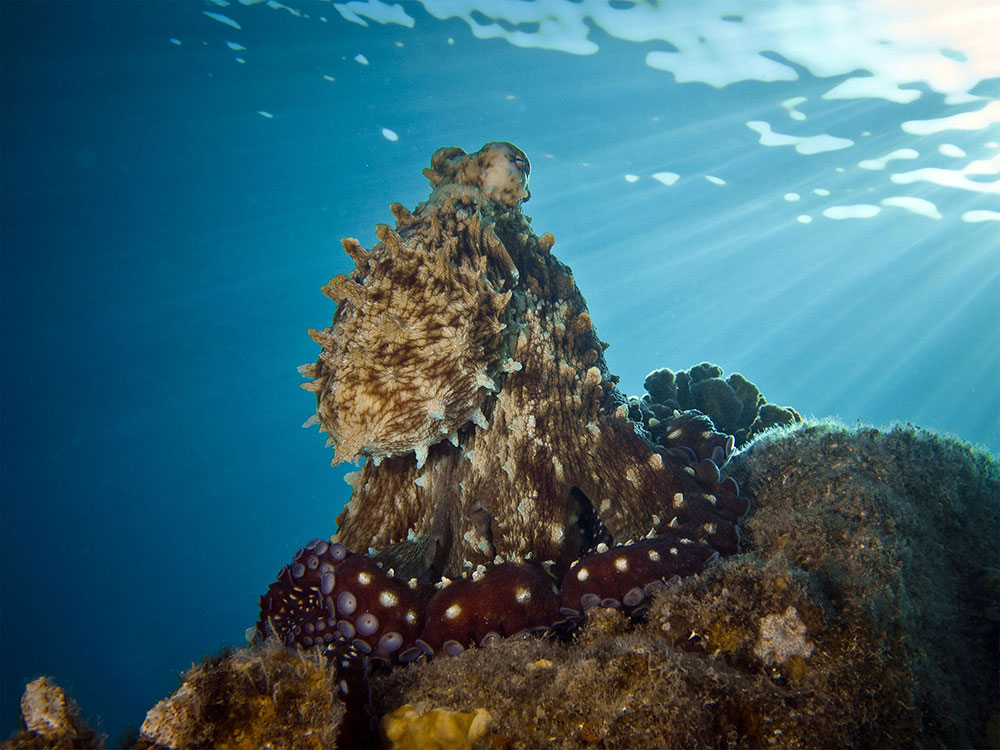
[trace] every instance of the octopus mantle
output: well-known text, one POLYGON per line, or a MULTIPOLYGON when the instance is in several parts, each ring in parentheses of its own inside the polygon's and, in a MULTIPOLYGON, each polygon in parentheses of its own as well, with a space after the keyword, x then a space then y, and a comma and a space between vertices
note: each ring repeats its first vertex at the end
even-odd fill
POLYGON ((347 477, 354 490, 332 541, 315 540, 299 552, 261 599, 260 636, 276 635, 287 643, 352 649, 391 662, 439 652, 453 653, 496 637, 551 627, 598 605, 636 610, 663 581, 700 571, 713 556, 739 551, 738 519, 748 508, 733 479, 721 480, 719 470, 733 450, 733 438, 715 432, 710 419, 696 412, 676 413, 667 426, 667 447, 655 446, 635 423, 605 364, 603 348, 569 268, 552 256, 553 235, 536 236, 520 206, 527 197, 528 159, 510 143, 491 143, 471 155, 457 148, 439 149, 425 173, 433 187, 430 198, 411 212, 393 203, 396 227, 377 226, 378 243, 369 251, 350 238, 342 243, 357 267, 348 275, 334 277, 322 291, 338 303, 331 327, 309 333, 322 348, 318 361, 300 368, 317 400, 316 422, 329 436, 335 462, 354 461, 362 467, 347 477))

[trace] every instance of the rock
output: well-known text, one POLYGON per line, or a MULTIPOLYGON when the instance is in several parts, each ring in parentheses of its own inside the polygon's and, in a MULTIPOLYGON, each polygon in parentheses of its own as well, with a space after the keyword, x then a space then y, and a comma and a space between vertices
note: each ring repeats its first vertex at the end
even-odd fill
POLYGON ((64 690, 47 677, 41 676, 27 685, 21 699, 21 713, 23 730, 3 743, 3 750, 19 750, 27 748, 49 748, 56 750, 75 748, 104 748, 105 737, 91 729, 82 719, 77 705, 64 690))

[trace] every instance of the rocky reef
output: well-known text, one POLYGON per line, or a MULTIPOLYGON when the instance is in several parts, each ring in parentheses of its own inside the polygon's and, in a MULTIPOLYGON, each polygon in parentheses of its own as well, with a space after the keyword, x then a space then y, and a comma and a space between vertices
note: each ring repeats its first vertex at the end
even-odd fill
MULTIPOLYGON (((650 373, 643 399, 621 395, 571 271, 551 254, 554 237, 535 234, 522 209, 530 168, 526 155, 509 143, 491 143, 472 155, 453 147, 436 151, 427 171, 432 195, 411 212, 394 203, 395 229, 380 225, 373 249, 343 241, 356 268, 323 287, 338 306, 330 327, 310 332, 321 348, 317 361, 299 368, 316 400, 315 417, 338 461, 361 464, 348 478, 354 490, 333 538, 318 538, 301 548, 262 597, 252 644, 192 667, 177 692, 151 709, 137 739, 138 747, 525 747, 982 746, 997 743, 1000 468, 993 458, 957 441, 903 426, 884 431, 803 420, 792 408, 770 405, 751 381, 710 364, 650 373)), ((54 746, 67 739, 38 721, 37 699, 26 698, 25 730, 3 747, 54 746)), ((70 705, 60 690, 45 705, 70 705)), ((66 733, 88 731, 67 718, 66 733)))

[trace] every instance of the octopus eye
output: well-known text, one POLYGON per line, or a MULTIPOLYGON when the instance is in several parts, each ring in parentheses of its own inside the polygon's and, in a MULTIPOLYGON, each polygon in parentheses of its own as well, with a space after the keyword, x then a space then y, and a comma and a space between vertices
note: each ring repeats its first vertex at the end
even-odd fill
POLYGON ((518 169, 522 171, 526 177, 530 172, 530 166, 525 157, 515 155, 511 157, 518 169))

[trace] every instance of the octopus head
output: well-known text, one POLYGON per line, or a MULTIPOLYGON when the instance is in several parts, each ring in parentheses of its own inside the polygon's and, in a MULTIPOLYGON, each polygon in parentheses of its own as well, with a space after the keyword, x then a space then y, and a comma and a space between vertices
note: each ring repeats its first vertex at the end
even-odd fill
POLYGON ((491 142, 482 147, 479 151, 469 154, 459 147, 448 147, 440 149, 433 155, 430 169, 423 171, 435 187, 447 190, 449 186, 454 185, 474 188, 485 199, 513 207, 529 199, 530 193, 527 186, 530 166, 527 156, 518 148, 509 142, 491 142))
POLYGON ((489 196, 507 204, 514 195, 518 201, 527 200, 530 196, 527 186, 530 172, 530 164, 525 154, 514 145, 506 142, 494 142, 486 144, 478 153, 481 173, 480 188, 489 196))

